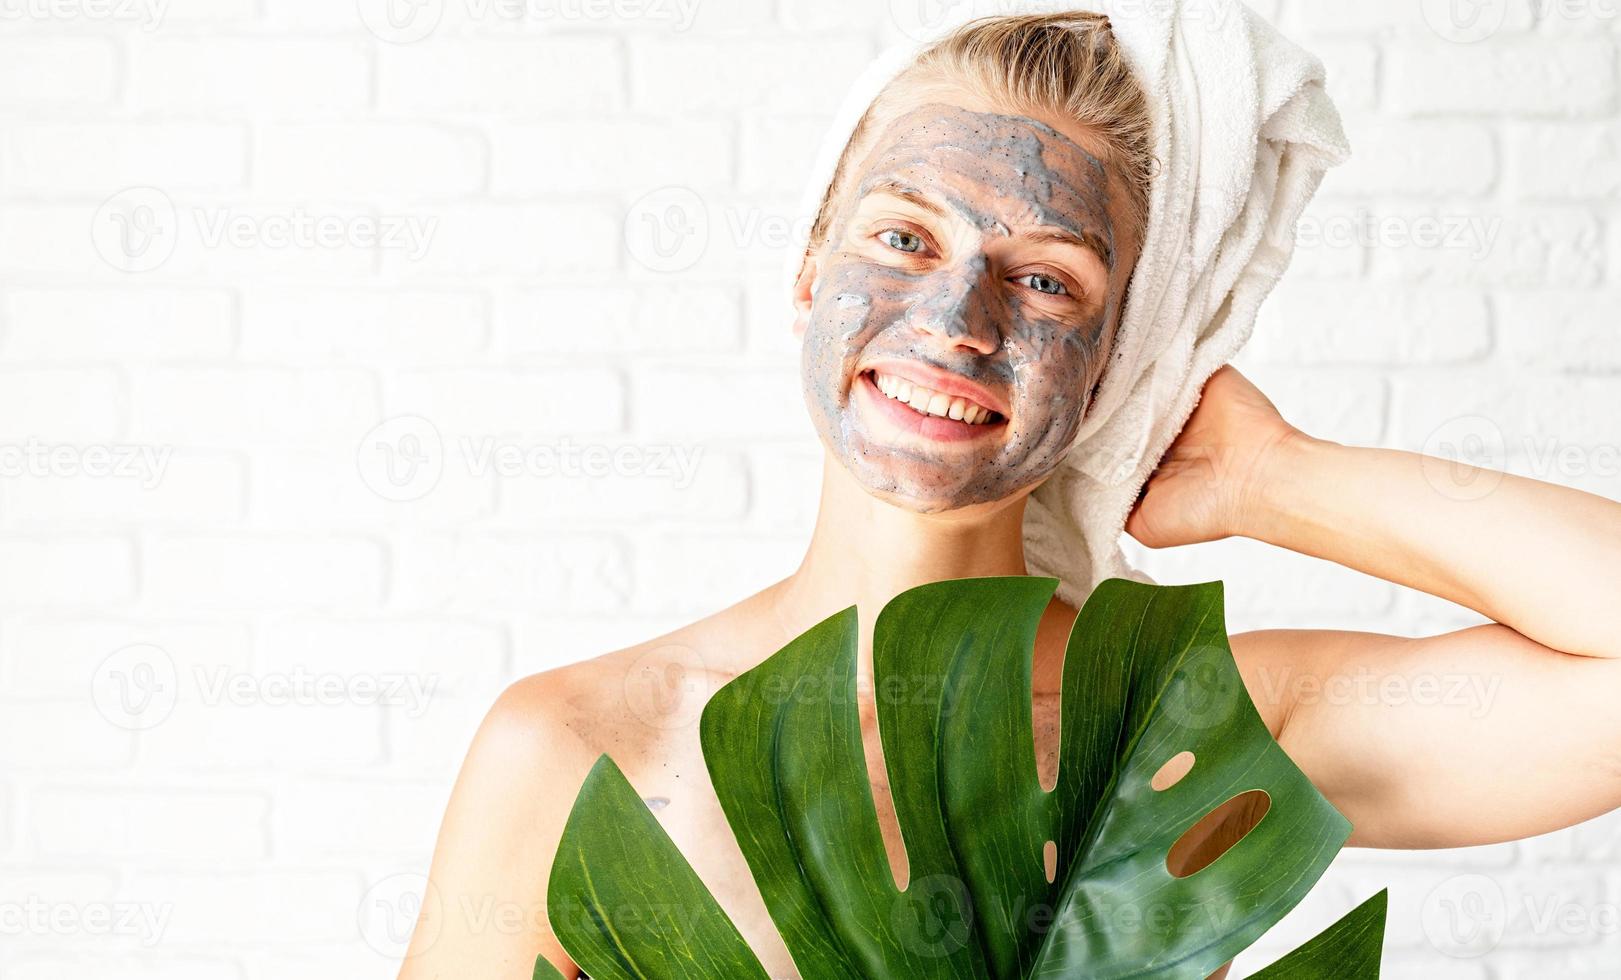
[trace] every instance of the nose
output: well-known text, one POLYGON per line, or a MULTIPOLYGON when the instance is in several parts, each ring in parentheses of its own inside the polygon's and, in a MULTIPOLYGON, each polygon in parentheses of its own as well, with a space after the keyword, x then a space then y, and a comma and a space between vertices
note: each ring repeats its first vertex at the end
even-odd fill
POLYGON ((989 280, 990 268, 988 259, 982 252, 938 271, 925 285, 926 292, 910 307, 908 315, 914 328, 947 340, 952 346, 965 348, 987 355, 995 352, 1000 344, 999 321, 993 308, 999 297, 989 280))

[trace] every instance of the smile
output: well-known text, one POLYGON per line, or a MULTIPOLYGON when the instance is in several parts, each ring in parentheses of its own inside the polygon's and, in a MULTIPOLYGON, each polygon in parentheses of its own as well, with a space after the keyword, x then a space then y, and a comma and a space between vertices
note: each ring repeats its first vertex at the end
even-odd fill
POLYGON ((875 386, 887 397, 906 405, 919 414, 959 420, 970 425, 989 424, 1001 418, 996 412, 970 399, 937 391, 896 376, 873 370, 870 375, 875 386))
POLYGON ((950 395, 874 370, 860 372, 854 383, 854 401, 860 414, 884 440, 920 448, 924 445, 939 446, 950 444, 970 445, 995 438, 1007 428, 1006 416, 990 410, 975 400, 959 395, 950 395), (953 419, 953 411, 963 417, 953 419))

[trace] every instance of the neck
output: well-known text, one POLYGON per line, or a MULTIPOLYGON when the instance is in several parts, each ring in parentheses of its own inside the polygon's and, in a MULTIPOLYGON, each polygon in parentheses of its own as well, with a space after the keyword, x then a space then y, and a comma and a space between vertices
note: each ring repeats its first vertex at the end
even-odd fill
POLYGON ((807 552, 797 571, 773 587, 772 602, 789 639, 852 604, 857 606, 860 628, 863 673, 869 662, 873 623, 886 601, 914 586, 946 579, 1026 574, 1022 529, 1026 496, 934 514, 922 514, 876 498, 855 482, 845 468, 825 452, 818 516, 807 552))

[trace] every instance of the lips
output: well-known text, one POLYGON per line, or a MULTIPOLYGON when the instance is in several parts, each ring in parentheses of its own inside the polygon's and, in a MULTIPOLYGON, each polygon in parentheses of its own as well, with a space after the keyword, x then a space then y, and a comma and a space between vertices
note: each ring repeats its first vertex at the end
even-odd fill
POLYGON ((992 413, 977 423, 919 411, 910 404, 889 396, 879 388, 872 371, 862 371, 855 380, 852 395, 854 407, 880 441, 919 448, 925 444, 940 448, 954 444, 968 447, 988 439, 998 439, 1008 423, 1000 416, 992 413))
POLYGON ((1004 398, 992 390, 957 373, 941 369, 920 361, 894 358, 883 358, 861 364, 860 371, 877 376, 881 375, 907 382, 914 390, 920 387, 934 393, 942 394, 954 399, 961 398, 1005 419, 1010 415, 1009 406, 1004 398))

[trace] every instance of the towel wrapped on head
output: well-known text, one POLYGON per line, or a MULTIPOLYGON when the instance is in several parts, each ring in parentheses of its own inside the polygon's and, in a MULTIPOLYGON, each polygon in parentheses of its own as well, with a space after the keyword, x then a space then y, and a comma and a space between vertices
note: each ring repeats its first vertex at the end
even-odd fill
POLYGON ((1325 90, 1323 64, 1238 0, 1058 0, 1054 2, 960 0, 916 39, 889 47, 852 85, 820 146, 800 208, 808 219, 794 223, 801 239, 788 255, 787 280, 797 279, 810 228, 852 132, 874 98, 927 47, 977 16, 1091 11, 1103 14, 1149 101, 1157 170, 1151 182, 1147 227, 1110 359, 1091 406, 1060 466, 1032 493, 1024 520, 1026 562, 1032 573, 1057 577, 1059 598, 1078 608, 1098 582, 1113 577, 1152 581, 1127 561, 1120 542, 1127 516, 1157 463, 1191 415, 1206 380, 1238 351, 1253 329, 1259 305, 1285 270, 1293 253, 1296 222, 1327 171, 1350 156, 1339 115, 1325 90))

